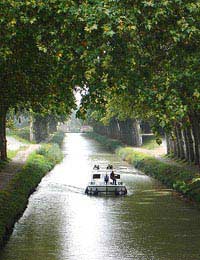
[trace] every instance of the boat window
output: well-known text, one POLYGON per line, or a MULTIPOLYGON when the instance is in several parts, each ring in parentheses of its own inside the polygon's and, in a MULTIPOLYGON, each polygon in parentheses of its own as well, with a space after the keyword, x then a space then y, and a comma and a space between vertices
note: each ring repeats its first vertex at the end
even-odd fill
POLYGON ((99 174, 93 174, 93 179, 100 179, 101 175, 99 174))

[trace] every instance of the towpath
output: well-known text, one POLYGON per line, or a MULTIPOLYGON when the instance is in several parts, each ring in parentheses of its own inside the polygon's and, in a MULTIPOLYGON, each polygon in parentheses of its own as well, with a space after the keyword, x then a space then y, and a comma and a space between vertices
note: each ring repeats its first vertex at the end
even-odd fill
POLYGON ((157 148, 153 149, 152 150, 139 147, 133 147, 133 150, 136 151, 152 156, 159 160, 171 165, 175 165, 194 172, 200 172, 200 166, 198 166, 193 164, 189 164, 188 162, 180 160, 176 160, 172 158, 167 157, 165 156, 167 152, 166 147, 165 145, 161 145, 157 148))
POLYGON ((6 187, 15 175, 17 172, 21 171, 29 155, 34 151, 38 149, 39 149, 40 145, 38 144, 25 144, 18 141, 15 138, 11 137, 13 138, 8 137, 8 148, 12 149, 10 150, 15 150, 20 148, 21 146, 25 146, 23 150, 18 151, 17 155, 0 171, 0 190, 2 190, 6 188, 6 187))

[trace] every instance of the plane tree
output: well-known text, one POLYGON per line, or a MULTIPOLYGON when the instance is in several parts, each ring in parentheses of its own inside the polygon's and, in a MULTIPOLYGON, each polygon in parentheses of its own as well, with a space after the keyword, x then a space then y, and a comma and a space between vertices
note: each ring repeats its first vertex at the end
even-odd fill
POLYGON ((56 5, 53 1, 2 1, 0 4, 0 11, 2 15, 0 20, 1 32, 0 56, 1 60, 0 67, 1 72, 0 79, 1 94, 0 97, 0 141, 1 159, 6 159, 6 135, 5 131, 6 113, 10 107, 17 109, 24 108, 32 108, 37 111, 44 112, 44 110, 59 113, 69 113, 74 104, 74 100, 72 87, 70 83, 72 76, 67 68, 69 62, 63 66, 60 61, 62 54, 60 51, 61 42, 63 47, 67 40, 63 42, 62 28, 64 19, 60 14, 55 17, 54 16, 61 8, 62 1, 57 1, 56 5), (68 77, 65 76, 68 72, 68 77))
MULTIPOLYGON (((125 1, 117 3, 119 9, 124 10, 124 16, 117 27, 114 23, 111 31, 112 36, 108 43, 108 51, 105 47, 105 53, 107 66, 103 68, 103 61, 101 69, 107 75, 102 80, 102 86, 108 86, 102 90, 105 104, 104 114, 109 115, 106 111, 106 107, 110 109, 113 116, 113 108, 117 103, 115 113, 120 114, 119 109, 126 116, 133 115, 141 117, 154 117, 155 126, 154 130, 160 126, 170 132, 177 122, 188 123, 190 114, 198 116, 199 112, 199 88, 198 84, 199 80, 199 31, 199 4, 194 1, 134 1, 125 1), (121 99, 121 106, 118 105, 121 99)), ((98 86, 94 84, 90 84, 88 95, 88 103, 86 102, 87 98, 82 101, 90 107, 92 101, 90 93, 95 92, 98 86)), ((102 101, 100 96, 99 101, 95 99, 94 106, 101 105, 102 101)))

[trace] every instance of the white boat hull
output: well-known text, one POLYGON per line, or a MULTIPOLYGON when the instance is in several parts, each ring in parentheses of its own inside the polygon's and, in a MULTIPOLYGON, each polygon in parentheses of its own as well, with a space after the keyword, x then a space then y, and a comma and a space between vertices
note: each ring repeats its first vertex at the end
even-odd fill
POLYGON ((120 196, 121 195, 125 195, 127 194, 127 190, 125 186, 123 185, 114 185, 110 184, 106 185, 97 185, 89 184, 86 188, 85 193, 89 195, 116 195, 120 196))

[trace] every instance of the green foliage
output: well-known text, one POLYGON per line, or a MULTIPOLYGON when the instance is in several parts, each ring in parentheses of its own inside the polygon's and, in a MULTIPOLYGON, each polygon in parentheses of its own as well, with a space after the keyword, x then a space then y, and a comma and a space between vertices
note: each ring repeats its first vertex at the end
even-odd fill
POLYGON ((184 167, 171 164, 159 160, 144 154, 131 150, 131 148, 120 148, 118 151, 118 155, 124 160, 134 165, 138 169, 144 172, 144 173, 157 179, 169 187, 175 189, 183 194, 196 200, 197 197, 200 198, 200 189, 199 174, 193 171, 184 169, 184 167))
POLYGON ((7 163, 7 161, 4 161, 0 160, 0 171, 4 168, 7 163))
POLYGON ((154 119, 153 131, 157 133, 160 126, 168 132, 173 128, 173 124, 181 122, 186 126, 189 122, 189 116, 191 112, 200 111, 199 70, 200 53, 199 49, 200 33, 199 22, 200 18, 199 3, 195 1, 137 1, 133 3, 129 0, 119 1, 73 1, 59 0, 21 1, 5 0, 0 3, 0 9, 2 16, 0 20, 1 32, 0 55, 1 61, 0 67, 1 71, 0 82, 2 89, 0 100, 0 110, 6 112, 8 108, 13 107, 18 110, 25 107, 40 113, 67 116, 75 106, 74 91, 78 86, 83 97, 78 115, 83 117, 88 109, 92 110, 92 115, 102 121, 107 123, 114 115, 120 119, 132 118, 141 119, 154 119))
MULTIPOLYGON (((182 1, 139 1, 132 3, 129 1, 117 1, 107 4, 108 9, 108 13, 111 9, 113 16, 106 20, 107 24, 102 26, 108 30, 110 38, 107 46, 105 42, 92 40, 91 36, 100 37, 99 24, 104 22, 100 7, 98 11, 99 18, 95 20, 95 29, 87 30, 89 37, 88 44, 95 46, 99 61, 94 63, 90 71, 91 76, 87 78, 89 88, 85 97, 82 101, 80 112, 84 114, 87 109, 93 110, 91 114, 97 120, 108 122, 114 115, 120 119, 133 118, 154 119, 153 129, 156 134, 160 125, 166 131, 170 131, 174 123, 181 122, 188 125, 188 117, 191 111, 200 111, 199 103, 200 99, 198 83, 199 81, 199 47, 198 43, 200 35, 200 30, 198 23, 200 17, 199 4, 194 1, 190 3, 182 1), (103 54, 99 51, 105 48, 103 54)), ((105 39, 105 30, 102 35, 101 39, 105 39)))
POLYGON ((46 146, 42 148, 42 154, 40 154, 40 151, 35 153, 31 154, 26 163, 26 164, 21 172, 17 173, 9 185, 5 190, 0 190, 0 206, 1 210, 0 215, 0 247, 2 246, 10 233, 15 222, 23 212, 27 204, 29 195, 33 192, 38 184, 41 180, 44 175, 53 168, 55 164, 62 160, 61 152, 58 146, 54 144, 46 146))
POLYGON ((119 157, 131 164, 137 164, 141 161, 146 158, 150 158, 151 157, 147 155, 140 152, 138 152, 134 151, 132 147, 128 147, 122 148, 120 147, 116 152, 119 157))
POLYGON ((41 148, 37 151, 38 155, 37 159, 40 159, 40 156, 45 157, 48 162, 52 165, 54 165, 61 161, 62 157, 63 159, 62 151, 60 149, 58 144, 54 143, 50 144, 43 144, 41 148))
POLYGON ((99 135, 93 132, 90 132, 86 134, 87 136, 96 140, 102 144, 108 149, 112 151, 115 151, 118 147, 123 146, 122 142, 121 142, 118 140, 113 139, 109 139, 105 136, 99 135))
POLYGON ((16 128, 12 130, 8 131, 8 134, 13 136, 17 136, 18 138, 18 140, 25 140, 27 143, 27 141, 30 142, 30 130, 29 125, 28 127, 20 128, 16 128))
POLYGON ((7 135, 14 137, 16 139, 21 142, 26 144, 27 143, 31 143, 30 140, 30 131, 29 127, 24 127, 26 128, 20 128, 8 129, 7 131, 7 135))
POLYGON ((53 135, 49 141, 51 143, 55 143, 59 145, 60 147, 62 145, 65 134, 63 133, 65 132, 59 131, 54 134, 53 135))
POLYGON ((157 142, 157 140, 155 136, 149 135, 151 136, 145 136, 145 140, 144 138, 143 141, 142 148, 143 148, 147 149, 152 150, 156 148, 159 148, 160 146, 157 142))
POLYGON ((19 150, 8 150, 8 159, 12 159, 13 158, 17 155, 18 151, 19 150))

